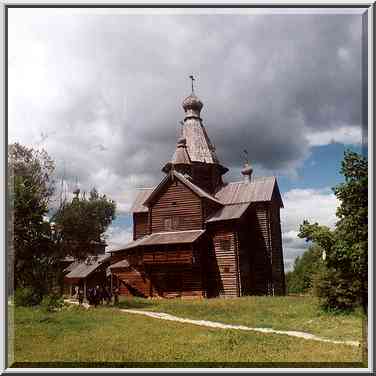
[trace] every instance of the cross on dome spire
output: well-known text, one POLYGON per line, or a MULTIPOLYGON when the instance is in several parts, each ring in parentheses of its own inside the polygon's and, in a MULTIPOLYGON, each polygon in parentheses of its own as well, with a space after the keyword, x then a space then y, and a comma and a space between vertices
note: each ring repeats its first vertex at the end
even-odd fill
POLYGON ((194 83, 195 79, 193 75, 190 75, 189 77, 191 80, 191 84, 192 94, 194 94, 194 83))
POLYGON ((200 112, 203 106, 203 104, 195 94, 194 89, 194 81, 196 81, 195 77, 192 75, 188 76, 191 80, 191 87, 192 93, 186 98, 184 100, 182 104, 184 110, 186 114, 185 120, 188 117, 194 117, 199 119, 200 117, 200 112))

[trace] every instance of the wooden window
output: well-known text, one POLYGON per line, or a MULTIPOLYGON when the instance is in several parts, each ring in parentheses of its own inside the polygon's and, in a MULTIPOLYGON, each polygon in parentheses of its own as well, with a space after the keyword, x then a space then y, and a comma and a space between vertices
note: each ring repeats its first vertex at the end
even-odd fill
POLYGON ((164 219, 164 229, 167 230, 172 230, 173 228, 172 217, 169 217, 164 219))
POLYGON ((173 227, 174 229, 178 229, 179 227, 180 221, 180 217, 176 216, 174 216, 173 219, 173 227))
POLYGON ((229 273, 230 271, 230 267, 228 266, 224 266, 223 269, 224 274, 225 273, 229 273))
POLYGON ((164 228, 165 230, 169 230, 178 229, 180 224, 180 217, 176 216, 172 216, 174 217, 168 217, 164 218, 164 228))
POLYGON ((220 248, 223 250, 229 250, 230 248, 231 242, 230 244, 230 239, 223 239, 221 240, 220 241, 220 248))

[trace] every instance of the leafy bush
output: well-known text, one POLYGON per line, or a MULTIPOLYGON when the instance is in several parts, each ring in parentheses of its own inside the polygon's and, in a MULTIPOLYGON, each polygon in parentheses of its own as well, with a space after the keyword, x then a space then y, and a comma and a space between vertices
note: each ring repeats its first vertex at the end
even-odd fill
POLYGON ((43 297, 41 304, 42 309, 46 311, 51 312, 58 310, 62 308, 64 304, 64 300, 63 297, 57 294, 51 294, 43 297))
POLYGON ((42 297, 40 293, 29 287, 25 287, 23 288, 18 288, 15 290, 14 299, 14 304, 17 306, 34 306, 40 304, 42 297))
POLYGON ((337 312, 352 311, 359 303, 360 298, 358 294, 359 289, 358 282, 350 278, 339 271, 332 268, 324 268, 314 277, 314 289, 315 293, 320 299, 320 304, 326 311, 337 312))

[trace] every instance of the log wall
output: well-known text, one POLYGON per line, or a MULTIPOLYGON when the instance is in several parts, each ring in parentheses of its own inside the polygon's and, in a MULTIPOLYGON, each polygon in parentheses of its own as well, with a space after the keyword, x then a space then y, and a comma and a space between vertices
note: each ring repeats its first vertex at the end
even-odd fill
POLYGON ((238 269, 238 261, 237 246, 238 242, 236 237, 236 233, 228 223, 224 224, 213 224, 210 229, 213 241, 211 246, 208 250, 208 256, 207 271, 208 275, 207 284, 209 296, 216 296, 235 297, 240 295, 240 283, 238 269))
POLYGON ((271 235, 272 243, 272 273, 274 293, 276 295, 283 295, 286 293, 285 288, 285 280, 284 267, 282 245, 281 227, 280 220, 280 207, 274 200, 270 206, 271 235))
POLYGON ((171 245, 154 249, 150 248, 124 255, 117 255, 113 257, 112 264, 125 257, 130 263, 130 267, 126 268, 116 268, 112 270, 121 295, 151 297, 194 297, 206 295, 203 285, 201 261, 201 249, 198 243, 194 248, 189 249, 190 246, 180 247, 171 245))
POLYGON ((241 287, 241 295, 250 295, 254 292, 255 286, 255 275, 252 269, 252 252, 254 241, 250 235, 252 232, 252 226, 251 217, 248 210, 244 215, 238 225, 237 239, 239 252, 239 264, 241 287))
POLYGON ((192 176, 194 184, 198 186, 206 191, 210 193, 214 193, 217 185, 218 179, 218 173, 214 166, 211 166, 206 164, 194 163, 192 166, 192 176))
POLYGON ((151 214, 151 222, 150 224, 152 232, 177 231, 201 229, 203 227, 202 220, 202 216, 201 199, 187 187, 179 181, 176 180, 171 182, 161 194, 150 210, 151 214), (171 228, 167 225, 171 218, 171 228))
POLYGON ((133 240, 139 239, 140 238, 148 234, 149 234, 149 232, 148 213, 134 213, 133 216, 133 240))

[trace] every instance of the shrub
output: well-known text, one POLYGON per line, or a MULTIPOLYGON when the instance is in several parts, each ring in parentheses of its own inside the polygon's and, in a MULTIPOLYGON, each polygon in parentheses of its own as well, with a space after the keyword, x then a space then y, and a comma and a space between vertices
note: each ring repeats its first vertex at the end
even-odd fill
POLYGON ((26 287, 22 288, 18 288, 15 290, 14 297, 14 304, 17 306, 33 306, 37 305, 41 302, 42 298, 41 294, 29 287, 26 287))
POLYGON ((63 297, 57 294, 51 294, 43 297, 41 304, 42 309, 46 311, 51 312, 58 310, 62 308, 64 304, 64 300, 63 297))
POLYGON ((359 286, 357 286, 357 282, 351 279, 339 271, 332 268, 324 268, 315 276, 314 283, 314 290, 316 294, 320 299, 320 304, 325 310, 335 312, 352 311, 359 302, 359 296, 356 295, 359 290, 359 286))

